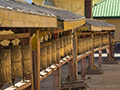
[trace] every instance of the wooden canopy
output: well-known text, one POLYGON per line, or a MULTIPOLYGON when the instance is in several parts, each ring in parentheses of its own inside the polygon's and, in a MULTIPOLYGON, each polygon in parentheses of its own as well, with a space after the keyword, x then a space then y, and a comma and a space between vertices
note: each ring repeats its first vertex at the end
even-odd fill
POLYGON ((96 31, 109 30, 115 30, 116 29, 115 26, 105 21, 103 21, 92 19, 86 19, 86 24, 84 25, 88 26, 88 29, 92 31, 96 31))
POLYGON ((0 27, 57 27, 57 19, 55 15, 49 13, 45 13, 38 10, 42 8, 39 7, 39 9, 35 7, 36 6, 30 4, 17 1, 9 0, 0 0, 0 27))

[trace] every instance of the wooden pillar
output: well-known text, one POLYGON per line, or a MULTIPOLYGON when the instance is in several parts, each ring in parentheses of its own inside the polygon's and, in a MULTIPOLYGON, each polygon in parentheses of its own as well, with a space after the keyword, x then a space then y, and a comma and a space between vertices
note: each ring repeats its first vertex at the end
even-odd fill
POLYGON ((108 32, 109 42, 109 48, 106 49, 108 57, 107 55, 107 58, 104 59, 102 63, 105 64, 118 64, 118 63, 113 56, 112 52, 113 54, 112 49, 111 40, 111 36, 110 32, 108 32))
POLYGON ((74 29, 73 42, 73 57, 75 69, 75 75, 76 81, 78 79, 78 75, 77 64, 77 31, 78 30, 74 29))
POLYGON ((34 78, 35 76, 34 85, 34 90, 40 90, 40 42, 39 33, 39 29, 37 32, 37 50, 34 51, 34 78))
POLYGON ((84 80, 85 80, 86 67, 86 57, 84 57, 83 59, 82 57, 81 66, 81 79, 84 80))
POLYGON ((93 61, 92 54, 90 54, 89 57, 89 69, 92 70, 93 68, 93 61))
POLYGON ((74 62, 72 58, 68 63, 69 72, 70 82, 74 82, 75 80, 75 75, 74 62))
POLYGON ((100 68, 99 70, 97 66, 95 66, 94 57, 94 34, 91 35, 92 39, 92 47, 91 54, 89 56, 89 65, 86 70, 86 74, 97 75, 104 73, 103 72, 100 68))
MULTIPOLYGON (((54 71, 53 74, 53 90, 60 90, 61 85, 60 87, 61 75, 61 68, 60 67, 54 71)), ((59 33, 53 35, 55 39, 59 38, 59 33)), ((59 61, 56 63, 59 63, 60 60, 56 60, 59 61)))
POLYGON ((99 50, 99 61, 98 66, 101 70, 102 66, 102 50, 99 50))

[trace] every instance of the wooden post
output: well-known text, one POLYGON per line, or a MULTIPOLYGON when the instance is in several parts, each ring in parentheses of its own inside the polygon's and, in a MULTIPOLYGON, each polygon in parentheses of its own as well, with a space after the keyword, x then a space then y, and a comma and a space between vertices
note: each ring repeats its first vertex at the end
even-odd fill
POLYGON ((104 72, 100 69, 97 68, 99 67, 95 66, 94 57, 94 34, 90 35, 92 36, 92 48, 91 52, 92 52, 89 56, 89 65, 86 70, 86 74, 89 74, 94 75, 92 74, 98 75, 103 73, 104 72))
POLYGON ((84 57, 81 62, 81 79, 84 80, 85 80, 86 67, 86 57, 84 57))
POLYGON ((92 54, 90 54, 89 57, 89 69, 92 70, 93 68, 93 61, 92 54))
POLYGON ((76 81, 78 79, 78 75, 77 64, 77 31, 78 30, 74 29, 73 42, 73 57, 75 69, 75 75, 76 81))
POLYGON ((72 58, 68 63, 69 72, 70 82, 74 82, 75 80, 75 73, 74 66, 74 62, 72 58))
POLYGON ((35 54, 34 58, 35 56, 34 60, 35 64, 34 62, 34 75, 35 79, 34 82, 35 80, 34 90, 40 90, 40 42, 39 33, 39 29, 37 32, 37 57, 36 55, 36 51, 33 52, 35 53, 34 56, 35 54))
MULTIPOLYGON (((53 90, 60 90, 60 89, 61 85, 60 87, 61 74, 61 68, 59 67, 58 69, 53 72, 53 90)), ((55 34, 54 33, 54 38, 57 38, 55 39, 59 38, 59 33, 55 34)), ((59 61, 56 63, 59 63, 60 60, 56 60, 59 61)))
MULTIPOLYGON (((31 78, 31 90, 34 90, 34 83, 33 79, 34 81, 33 76, 33 59, 32 55, 33 57, 32 50, 32 42, 31 44, 32 39, 33 38, 29 37, 30 49, 30 56, 32 57, 30 57, 32 65, 31 67, 32 69, 32 73, 30 74, 31 78)), ((30 34, 30 30, 29 28, 29 32, 30 34)))
POLYGON ((99 50, 99 61, 98 66, 101 70, 102 66, 102 50, 99 50))
POLYGON ((104 59, 102 63, 105 64, 118 64, 118 63, 113 56, 112 52, 113 54, 112 49, 111 40, 111 36, 110 32, 108 32, 109 42, 109 48, 106 49, 108 57, 107 55, 107 58, 104 59))

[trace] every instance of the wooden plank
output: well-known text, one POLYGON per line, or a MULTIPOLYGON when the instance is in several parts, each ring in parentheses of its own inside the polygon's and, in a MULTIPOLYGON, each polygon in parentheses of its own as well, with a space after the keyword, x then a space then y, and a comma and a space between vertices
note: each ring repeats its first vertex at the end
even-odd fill
POLYGON ((99 50, 99 60, 98 67, 101 68, 102 68, 102 50, 99 50))
POLYGON ((61 71, 60 73, 60 67, 56 69, 53 73, 53 90, 60 90, 60 82, 61 78, 60 80, 61 73, 60 75, 61 71))
POLYGON ((74 72, 75 74, 74 66, 74 62, 72 58, 68 63, 69 72, 70 82, 74 82, 75 80, 75 75, 74 72))
POLYGON ((84 57, 81 62, 81 79, 84 80, 85 80, 86 67, 86 57, 84 57))
MULTIPOLYGON (((31 63, 32 67, 31 65, 32 71, 31 75, 30 73, 31 81, 31 90, 34 90, 34 85, 33 72, 33 59, 32 55, 33 57, 32 50, 32 37, 29 38, 30 42, 29 40, 30 46, 30 54, 31 58, 30 56, 31 61, 32 65, 31 63)), ((30 30, 29 28, 29 32, 30 34, 30 30)))
MULTIPOLYGON (((53 90, 60 90, 60 84, 61 78, 60 80, 61 76, 61 68, 59 66, 53 73, 53 90)), ((57 33, 53 35, 55 39, 58 39, 59 37, 59 33, 57 33)), ((59 64, 59 60, 57 60, 57 64, 59 64)), ((60 54, 60 53, 59 52, 59 54, 60 54)))
POLYGON ((25 38, 30 37, 29 33, 21 33, 17 34, 10 34, 4 35, 0 35, 0 40, 10 39, 21 38, 25 38))
POLYGON ((36 63, 34 65, 35 67, 34 69, 35 73, 34 71, 35 76, 34 74, 35 80, 35 85, 34 90, 40 90, 40 78, 39 80, 40 76, 40 44, 39 33, 39 29, 37 32, 37 45, 38 43, 37 52, 37 59, 35 59, 36 63))
POLYGON ((71 56, 71 57, 61 63, 58 64, 58 65, 45 75, 40 78, 40 81, 47 77, 49 75, 60 67, 73 58, 73 56, 71 56))
POLYGON ((76 80, 78 79, 78 75, 77 71, 78 73, 77 68, 77 31, 78 30, 74 29, 73 42, 73 57, 75 69, 75 74, 76 78, 75 76, 76 80))
POLYGON ((83 81, 80 81, 76 82, 72 82, 62 83, 61 88, 62 89, 67 89, 67 90, 71 88, 81 88, 86 87, 87 84, 83 81))

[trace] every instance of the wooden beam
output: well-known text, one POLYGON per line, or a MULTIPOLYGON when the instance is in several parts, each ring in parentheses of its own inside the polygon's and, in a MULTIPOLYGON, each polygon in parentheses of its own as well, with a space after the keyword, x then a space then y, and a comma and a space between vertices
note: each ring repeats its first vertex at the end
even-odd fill
POLYGON ((25 38, 30 37, 30 34, 28 33, 20 33, 18 34, 10 34, 4 35, 0 35, 0 40, 10 39, 21 38, 25 38))
POLYGON ((98 68, 100 68, 101 70, 102 66, 102 50, 99 50, 99 59, 98 68))
POLYGON ((61 89, 65 89, 69 90, 71 88, 85 88, 87 84, 83 81, 75 81, 77 82, 72 82, 62 83, 61 88, 61 89))
POLYGON ((74 29, 73 42, 73 57, 75 69, 75 76, 77 81, 78 77, 78 74, 77 71, 78 73, 77 69, 78 65, 77 67, 77 31, 78 30, 74 29))
POLYGON ((84 57, 83 59, 82 57, 81 66, 81 79, 84 80, 85 80, 86 67, 86 57, 84 57))
POLYGON ((54 68, 49 72, 40 78, 40 81, 47 77, 49 75, 60 67, 73 58, 73 56, 71 56, 71 57, 61 63, 60 63, 54 68))
POLYGON ((74 62, 72 58, 68 63, 69 72, 70 82, 74 82, 75 80, 75 73, 74 66, 74 62))
POLYGON ((30 86, 31 86, 31 81, 27 83, 13 90, 22 90, 30 86))
MULTIPOLYGON (((39 30, 37 31, 37 44, 38 46, 37 46, 37 58, 34 60, 35 62, 34 64, 35 67, 34 68, 35 85, 34 85, 34 90, 40 90, 40 39, 39 39, 39 30)), ((34 51, 35 52, 35 51, 34 51)), ((36 54, 35 55, 36 55, 36 54)), ((35 57, 36 57, 36 56, 35 57)))

